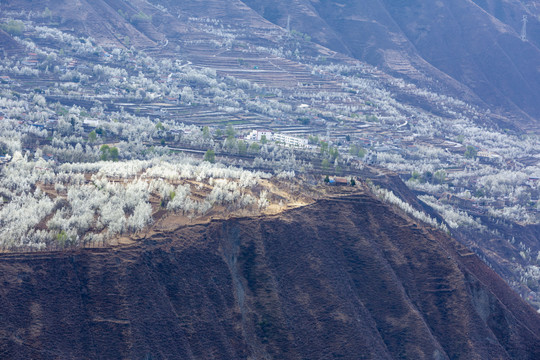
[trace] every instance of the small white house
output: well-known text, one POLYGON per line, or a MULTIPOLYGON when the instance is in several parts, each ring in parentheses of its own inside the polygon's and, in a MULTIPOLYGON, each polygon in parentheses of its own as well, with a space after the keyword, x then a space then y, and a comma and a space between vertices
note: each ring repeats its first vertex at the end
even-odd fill
POLYGON ((96 128, 100 126, 100 122, 99 120, 89 119, 84 119, 83 122, 83 126, 91 128, 96 128))

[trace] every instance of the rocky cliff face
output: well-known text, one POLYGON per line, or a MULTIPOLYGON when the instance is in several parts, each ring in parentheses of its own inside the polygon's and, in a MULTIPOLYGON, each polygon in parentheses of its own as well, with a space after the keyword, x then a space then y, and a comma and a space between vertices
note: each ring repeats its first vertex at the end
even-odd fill
POLYGON ((312 205, 269 217, 235 219, 182 228, 174 232, 158 234, 136 245, 110 249, 90 249, 61 254, 3 255, 0 260, 0 357, 12 359, 173 359, 245 359, 249 358, 326 359, 331 358, 364 359, 536 359, 540 357, 540 317, 475 256, 442 233, 422 227, 369 196, 359 194, 319 201, 312 205))

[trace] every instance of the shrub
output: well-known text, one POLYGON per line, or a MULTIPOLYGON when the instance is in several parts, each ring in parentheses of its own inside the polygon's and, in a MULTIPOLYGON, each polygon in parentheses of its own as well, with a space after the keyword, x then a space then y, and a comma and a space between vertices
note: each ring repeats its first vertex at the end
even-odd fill
POLYGON ((214 150, 210 149, 208 150, 207 150, 204 156, 204 161, 210 162, 211 163, 215 163, 215 154, 214 150))
POLYGON ((0 28, 11 35, 16 36, 20 36, 22 35, 25 28, 23 22, 16 20, 10 20, 9 22, 2 24, 0 24, 0 28))

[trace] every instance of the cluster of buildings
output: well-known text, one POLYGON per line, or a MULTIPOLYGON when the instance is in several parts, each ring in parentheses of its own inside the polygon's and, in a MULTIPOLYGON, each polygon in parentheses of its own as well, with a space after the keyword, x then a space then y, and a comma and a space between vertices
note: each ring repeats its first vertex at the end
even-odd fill
POLYGON ((304 148, 308 148, 308 139, 296 137, 284 134, 278 133, 274 133, 269 130, 252 130, 250 134, 246 138, 247 140, 260 141, 264 138, 269 141, 279 142, 291 147, 304 148))

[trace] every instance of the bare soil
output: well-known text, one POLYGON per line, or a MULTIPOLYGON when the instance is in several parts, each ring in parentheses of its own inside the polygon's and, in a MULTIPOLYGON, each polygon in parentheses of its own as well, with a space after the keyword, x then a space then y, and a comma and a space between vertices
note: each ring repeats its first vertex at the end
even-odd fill
POLYGON ((540 359, 540 317, 479 259, 445 234, 421 226, 368 195, 357 192, 346 196, 331 197, 277 214, 225 219, 153 233, 134 243, 111 248, 85 249, 62 253, 0 254, 0 358, 11 359, 362 359, 540 359))

